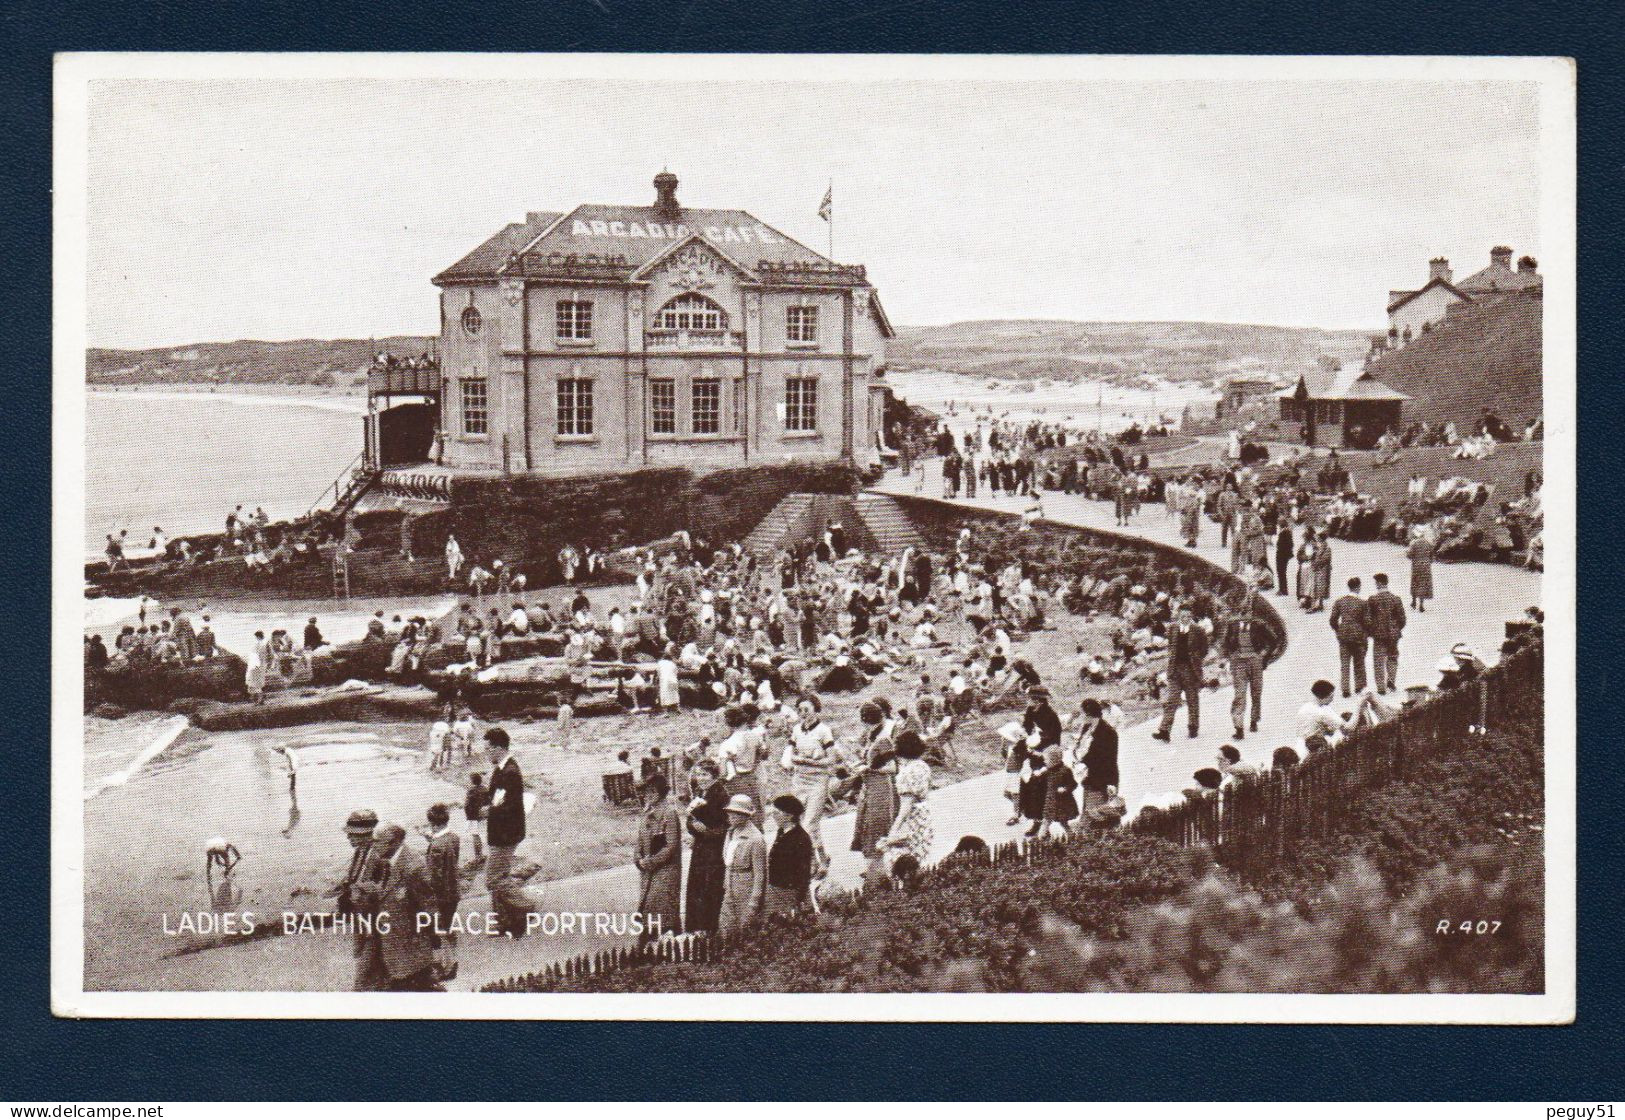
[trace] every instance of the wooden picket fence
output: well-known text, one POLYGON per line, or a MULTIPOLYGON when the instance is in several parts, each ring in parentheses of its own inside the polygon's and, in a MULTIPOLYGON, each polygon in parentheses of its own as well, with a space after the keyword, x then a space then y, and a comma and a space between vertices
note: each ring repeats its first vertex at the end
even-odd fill
POLYGON ((1511 654, 1476 681, 1435 696, 1386 722, 1356 731, 1337 746, 1317 751, 1297 767, 1270 771, 1213 793, 1192 797, 1176 809, 1145 809, 1133 824, 1134 829, 1184 846, 1210 846, 1223 855, 1232 850, 1250 856, 1278 855, 1303 838, 1336 833, 1363 793, 1407 778, 1420 765, 1443 754, 1461 750, 1463 743, 1492 729, 1541 720, 1544 660, 1542 648, 1536 643, 1511 654))
MULTIPOLYGON (((479 991, 502 993, 530 993, 569 989, 577 978, 654 964, 704 964, 727 957, 743 937, 758 940, 780 927, 787 930, 804 919, 773 917, 741 934, 709 933, 684 934, 634 946, 622 946, 571 958, 534 971, 486 984, 479 991)), ((909 890, 932 890, 967 868, 1006 864, 1030 865, 1047 863, 1064 856, 1073 840, 1017 839, 974 851, 958 852, 921 870, 910 883, 909 890)), ((879 886, 822 891, 819 896, 819 908, 824 913, 847 914, 857 909, 868 891, 899 889, 889 880, 882 880, 879 886)))

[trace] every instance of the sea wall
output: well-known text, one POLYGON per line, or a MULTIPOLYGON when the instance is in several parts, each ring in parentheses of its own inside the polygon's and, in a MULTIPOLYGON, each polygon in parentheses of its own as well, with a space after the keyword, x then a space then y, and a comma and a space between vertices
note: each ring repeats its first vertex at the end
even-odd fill
MULTIPOLYGON (((557 554, 568 543, 583 553, 649 543, 683 529, 718 544, 742 538, 785 496, 795 492, 854 495, 863 482, 859 470, 850 463, 788 463, 708 471, 680 467, 563 478, 527 476, 460 477, 453 481, 450 503, 443 510, 411 517, 403 534, 403 513, 385 508, 356 515, 353 527, 359 535, 358 547, 348 556, 349 593, 356 597, 431 594, 447 589, 442 549, 453 532, 468 562, 489 565, 495 558, 527 576, 532 587, 559 582, 557 554)), ((98 562, 86 570, 95 592, 113 595, 228 599, 234 597, 323 598, 335 592, 331 554, 311 553, 271 572, 250 572, 240 557, 181 566, 141 567, 108 575, 98 562)), ((211 548, 220 542, 219 533, 187 537, 194 545, 211 548)), ((273 537, 309 526, 305 520, 271 527, 273 537)))
POLYGON ((460 478, 454 481, 450 508, 414 525, 413 550, 431 552, 443 547, 447 532, 455 533, 466 556, 485 562, 496 557, 520 565, 533 584, 557 581, 557 555, 560 549, 571 544, 582 552, 643 544, 685 529, 716 544, 742 538, 789 493, 854 494, 860 486, 860 475, 850 463, 791 463, 701 472, 682 467, 570 478, 518 476, 460 478))

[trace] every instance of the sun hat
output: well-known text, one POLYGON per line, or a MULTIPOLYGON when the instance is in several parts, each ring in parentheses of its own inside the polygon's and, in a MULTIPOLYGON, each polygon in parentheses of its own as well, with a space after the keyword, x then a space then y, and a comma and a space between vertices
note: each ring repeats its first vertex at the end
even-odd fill
POLYGON ((748 794, 735 794, 730 799, 726 807, 726 813, 753 816, 756 810, 753 799, 748 794))

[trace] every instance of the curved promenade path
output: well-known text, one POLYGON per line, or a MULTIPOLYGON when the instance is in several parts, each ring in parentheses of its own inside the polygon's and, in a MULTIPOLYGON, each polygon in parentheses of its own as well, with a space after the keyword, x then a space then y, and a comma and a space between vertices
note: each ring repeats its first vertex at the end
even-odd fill
MULTIPOLYGON (((1505 622, 1542 601, 1540 574, 1504 565, 1438 563, 1434 567, 1435 599, 1426 614, 1411 612, 1400 648, 1399 686, 1437 682, 1433 664, 1458 641, 1469 642, 1487 663, 1498 660, 1505 622)), ((352 965, 345 940, 326 937, 280 938, 195 954, 141 977, 139 986, 195 990, 343 990, 349 986, 352 965)), ((1327 613, 1304 614, 1292 598, 1271 596, 1286 626, 1288 649, 1266 672, 1260 732, 1237 744, 1246 763, 1268 763, 1275 748, 1295 738, 1295 716, 1315 678, 1337 679, 1338 657, 1327 613)), ((1195 769, 1210 763, 1221 744, 1232 741, 1229 687, 1202 693, 1202 737, 1188 740, 1184 712, 1177 717, 1171 745, 1152 739, 1154 720, 1120 730, 1121 793, 1131 808, 1142 796, 1184 789, 1195 769)), ((464 936, 459 947, 460 977, 447 987, 462 990, 626 942, 589 933, 585 936, 533 936, 520 941, 464 936)), ((992 845, 1014 837, 1000 772, 934 789, 930 801, 934 825, 934 859, 949 853, 963 835, 977 835, 992 845)), ((531 884, 542 910, 623 913, 635 906, 638 890, 636 871, 626 865, 567 879, 531 884)), ((1116 528, 1111 504, 1053 492, 1042 498, 1046 520, 1184 547, 1174 522, 1160 505, 1146 505, 1129 528, 1116 528)), ((1359 575, 1369 594, 1372 574, 1386 571, 1402 598, 1408 587, 1409 562, 1396 544, 1334 542, 1333 593, 1359 575)), ((853 886, 863 871, 860 856, 847 850, 854 814, 826 819, 823 830, 834 882, 853 886)), ((941 497, 940 460, 929 460, 923 477, 890 474, 875 487, 876 492, 941 497)), ((1220 547, 1218 526, 1204 520, 1196 554, 1227 570, 1230 550, 1220 547)), ((954 502, 962 507, 1020 515, 1029 499, 985 497, 954 502)), ((481 881, 461 906, 461 913, 483 912, 488 904, 481 881)), ((529 845, 521 852, 538 861, 546 875, 547 853, 529 845)))

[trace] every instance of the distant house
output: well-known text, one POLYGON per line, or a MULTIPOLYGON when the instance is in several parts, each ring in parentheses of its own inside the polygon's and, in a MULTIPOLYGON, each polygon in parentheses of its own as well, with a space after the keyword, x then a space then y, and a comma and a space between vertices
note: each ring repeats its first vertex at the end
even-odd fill
POLYGON ((1360 369, 1334 370, 1321 369, 1301 376, 1293 386, 1278 395, 1281 420, 1300 426, 1308 446, 1342 448, 1371 448, 1385 430, 1400 427, 1405 402, 1412 398, 1385 385, 1368 372, 1360 369))
POLYGON ((1278 387, 1272 379, 1259 376, 1238 375, 1227 380, 1223 385, 1221 397, 1215 409, 1215 417, 1220 420, 1237 416, 1255 402, 1267 400, 1275 394, 1278 387))
POLYGON ((1452 305, 1473 302, 1500 293, 1540 288, 1543 283, 1534 257, 1525 256, 1519 260, 1516 271, 1511 267, 1512 249, 1503 245, 1491 249, 1489 266, 1460 281, 1455 281, 1448 260, 1441 256, 1429 261, 1429 280, 1417 290, 1390 290, 1387 307, 1389 347, 1396 348, 1405 345, 1442 321, 1452 305))

